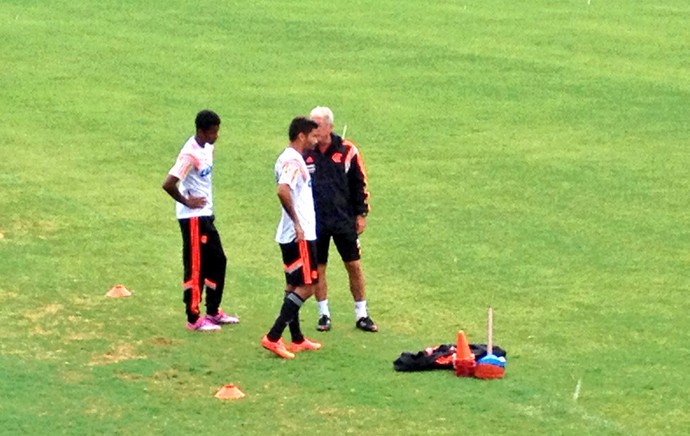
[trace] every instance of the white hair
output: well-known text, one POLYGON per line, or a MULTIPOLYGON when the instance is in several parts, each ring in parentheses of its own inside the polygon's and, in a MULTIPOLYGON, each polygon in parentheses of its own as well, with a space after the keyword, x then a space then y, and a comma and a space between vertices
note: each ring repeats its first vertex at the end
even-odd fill
POLYGON ((323 106, 317 106, 311 110, 310 115, 311 119, 317 118, 321 118, 325 120, 328 124, 333 125, 334 121, 334 116, 332 111, 330 108, 323 106))

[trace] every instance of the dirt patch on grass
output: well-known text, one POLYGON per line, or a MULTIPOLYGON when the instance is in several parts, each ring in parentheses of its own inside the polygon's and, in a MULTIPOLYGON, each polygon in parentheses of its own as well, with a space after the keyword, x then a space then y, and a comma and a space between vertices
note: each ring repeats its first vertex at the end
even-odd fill
POLYGON ((157 372, 152 376, 152 380, 156 383, 172 381, 179 381, 181 375, 184 376, 184 374, 182 374, 176 369, 171 368, 163 370, 157 372))
POLYGON ((52 317, 59 313, 64 307, 60 304, 49 304, 44 306, 38 307, 30 312, 23 313, 23 316, 33 322, 45 319, 47 317, 52 317))
POLYGON ((71 383, 80 383, 93 378, 90 374, 75 370, 64 371, 61 375, 61 379, 66 382, 71 383))
POLYGON ((7 291, 0 289, 0 302, 15 299, 18 297, 18 294, 14 292, 7 291))
POLYGON ((131 381, 143 379, 143 376, 139 374, 135 374, 121 371, 119 371, 115 373, 115 375, 118 379, 125 381, 131 381))
POLYGON ((50 335, 51 333, 47 331, 40 325, 36 325, 31 328, 30 333, 31 336, 43 336, 50 335))
POLYGON ((95 331, 84 331, 82 332, 78 332, 67 335, 65 339, 68 341, 82 341, 93 340, 101 338, 102 336, 101 334, 95 331))
POLYGON ((167 346, 171 346, 175 343, 172 339, 161 337, 155 337, 150 340, 150 344, 154 346, 158 346, 162 347, 167 346))
POLYGON ((137 353, 134 345, 130 344, 120 344, 115 349, 108 352, 103 355, 95 356, 91 359, 90 365, 105 365, 119 362, 127 360, 140 359, 144 359, 148 358, 144 355, 137 353))
POLYGON ((99 398, 87 397, 85 400, 85 404, 89 404, 87 408, 83 409, 83 414, 102 419, 104 418, 113 419, 121 419, 124 415, 121 405, 111 404, 104 398, 99 398))
POLYGON ((1 239, 14 239, 23 238, 29 235, 36 237, 42 240, 46 240, 50 236, 56 233, 61 227, 56 221, 46 220, 36 220, 32 221, 26 220, 16 221, 9 224, 10 227, 1 231, 3 238, 1 239))

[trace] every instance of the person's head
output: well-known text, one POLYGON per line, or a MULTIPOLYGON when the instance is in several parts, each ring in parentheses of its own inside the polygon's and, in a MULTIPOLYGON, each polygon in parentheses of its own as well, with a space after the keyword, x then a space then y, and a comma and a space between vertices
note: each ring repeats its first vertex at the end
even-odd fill
POLYGON ((218 137, 218 134, 221 122, 220 117, 214 112, 210 110, 201 110, 196 116, 195 121, 197 141, 202 145, 206 143, 214 144, 218 137))
POLYGON ((330 135, 333 129, 334 117, 332 110, 330 108, 323 106, 317 106, 310 111, 310 118, 316 122, 319 126, 317 134, 320 143, 330 143, 330 135))
POLYGON ((289 137, 291 144, 294 144, 303 149, 313 149, 316 145, 318 141, 317 134, 318 124, 314 121, 308 118, 299 116, 293 119, 289 128, 289 137))

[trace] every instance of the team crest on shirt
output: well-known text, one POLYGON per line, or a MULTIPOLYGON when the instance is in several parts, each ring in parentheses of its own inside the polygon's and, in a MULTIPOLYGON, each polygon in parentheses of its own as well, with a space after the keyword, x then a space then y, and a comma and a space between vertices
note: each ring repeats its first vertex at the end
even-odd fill
POLYGON ((213 166, 209 166, 200 171, 199 174, 200 177, 205 177, 211 173, 212 171, 213 166))
POLYGON ((342 153, 338 152, 337 152, 333 154, 332 157, 333 162, 337 163, 341 163, 342 161, 342 153))

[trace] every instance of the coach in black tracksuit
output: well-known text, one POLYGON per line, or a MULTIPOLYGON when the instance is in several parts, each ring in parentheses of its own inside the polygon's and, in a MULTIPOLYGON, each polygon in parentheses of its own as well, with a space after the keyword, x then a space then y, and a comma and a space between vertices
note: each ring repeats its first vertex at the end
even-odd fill
POLYGON ((356 327, 365 331, 375 332, 379 329, 368 314, 366 301, 365 282, 360 261, 360 243, 358 235, 364 231, 369 210, 366 172, 361 155, 353 143, 333 133, 333 112, 327 107, 316 107, 311 112, 310 117, 319 124, 318 134, 319 142, 316 149, 307 153, 304 157, 312 177, 316 214, 318 272, 320 279, 315 294, 319 309, 318 331, 328 331, 331 327, 330 311, 328 306, 326 270, 330 241, 333 240, 348 273, 350 289, 355 302, 356 327))

